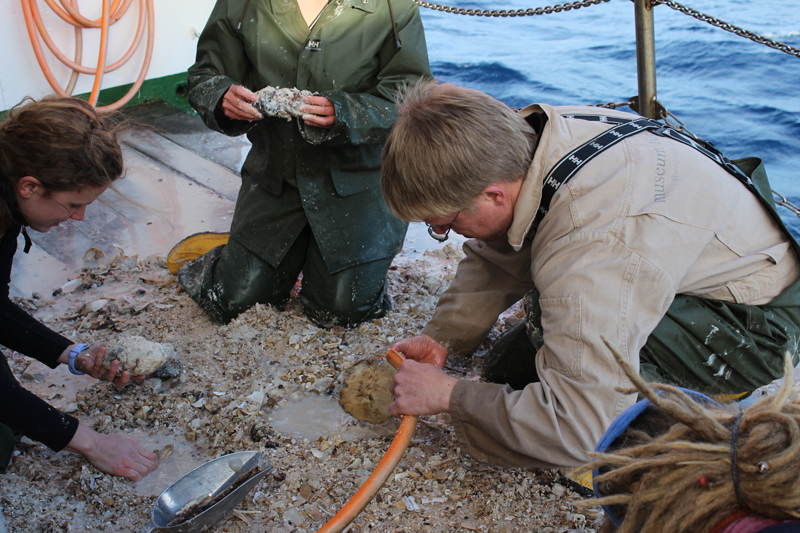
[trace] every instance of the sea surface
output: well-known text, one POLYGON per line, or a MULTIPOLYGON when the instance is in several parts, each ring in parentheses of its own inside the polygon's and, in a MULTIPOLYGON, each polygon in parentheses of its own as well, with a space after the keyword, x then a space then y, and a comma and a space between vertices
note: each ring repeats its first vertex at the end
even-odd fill
MULTIPOLYGON (((612 0, 606 3, 548 15, 507 18, 491 18, 449 14, 420 7, 435 78, 484 91, 515 108, 538 102, 561 105, 625 102, 637 93, 634 5, 631 0, 612 0)), ((711 142, 731 159, 756 155, 764 160, 772 187, 800 207, 800 59, 700 21, 661 4, 654 8, 658 100, 692 132, 711 142)), ((683 5, 767 38, 800 49, 800 0, 683 0, 683 5)), ((446 4, 460 8, 513 10, 551 6, 556 3, 539 0, 482 1, 472 2, 454 0, 446 4)), ((800 237, 800 219, 785 208, 778 210, 793 233, 800 237)))

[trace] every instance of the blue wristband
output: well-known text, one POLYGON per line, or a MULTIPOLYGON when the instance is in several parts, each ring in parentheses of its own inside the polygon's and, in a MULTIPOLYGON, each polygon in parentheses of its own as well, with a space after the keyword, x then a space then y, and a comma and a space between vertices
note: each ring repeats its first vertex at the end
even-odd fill
POLYGON ((75 346, 70 352, 68 366, 70 372, 75 375, 84 375, 85 373, 77 370, 74 365, 75 365, 75 357, 90 347, 88 344, 83 344, 83 343, 75 346))

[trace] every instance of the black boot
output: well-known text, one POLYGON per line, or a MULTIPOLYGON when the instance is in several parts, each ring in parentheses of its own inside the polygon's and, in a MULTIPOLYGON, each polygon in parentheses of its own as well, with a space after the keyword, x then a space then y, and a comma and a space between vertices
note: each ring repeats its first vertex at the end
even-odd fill
POLYGON ((219 324, 227 324, 234 317, 227 317, 209 298, 203 291, 211 292, 213 285, 213 270, 221 255, 225 245, 221 245, 201 256, 182 265, 177 272, 177 279, 187 294, 219 324))

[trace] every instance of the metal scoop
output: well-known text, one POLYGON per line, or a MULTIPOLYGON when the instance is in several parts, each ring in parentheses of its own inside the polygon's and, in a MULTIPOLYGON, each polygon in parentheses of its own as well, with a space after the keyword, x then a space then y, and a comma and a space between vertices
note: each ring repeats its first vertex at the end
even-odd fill
POLYGON ((155 531, 167 531, 175 533, 193 533, 206 531, 228 516, 247 494, 272 468, 272 463, 259 451, 242 451, 223 456, 205 463, 181 477, 162 492, 155 504, 151 519, 140 533, 149 533, 155 531), (186 509, 204 501, 212 501, 256 466, 262 469, 256 474, 199 514, 188 516, 185 521, 178 521, 186 509))

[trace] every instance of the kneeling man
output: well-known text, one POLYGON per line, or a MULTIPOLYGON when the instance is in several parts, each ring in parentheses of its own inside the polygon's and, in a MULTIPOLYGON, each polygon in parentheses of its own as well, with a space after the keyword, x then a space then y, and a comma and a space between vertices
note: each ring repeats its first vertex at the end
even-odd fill
POLYGON ((441 238, 451 230, 469 238, 455 277, 421 334, 393 346, 408 357, 393 381, 392 415, 450 412, 461 449, 479 460, 511 466, 561 467, 582 464, 612 420, 635 402, 637 396, 616 390, 631 386, 601 338, 606 337, 648 381, 667 382, 717 395, 742 395, 783 375, 783 353, 795 350, 800 334, 800 271, 798 246, 777 215, 763 168, 757 158, 739 160, 736 166, 711 147, 636 115, 591 107, 530 106, 517 113, 485 93, 430 81, 412 86, 399 97, 400 118, 393 127, 383 153, 382 188, 388 206, 399 219, 424 221, 441 238), (484 360, 484 382, 457 380, 441 370, 449 353, 469 354, 478 347, 501 313, 522 298, 527 319, 499 338, 484 360))

